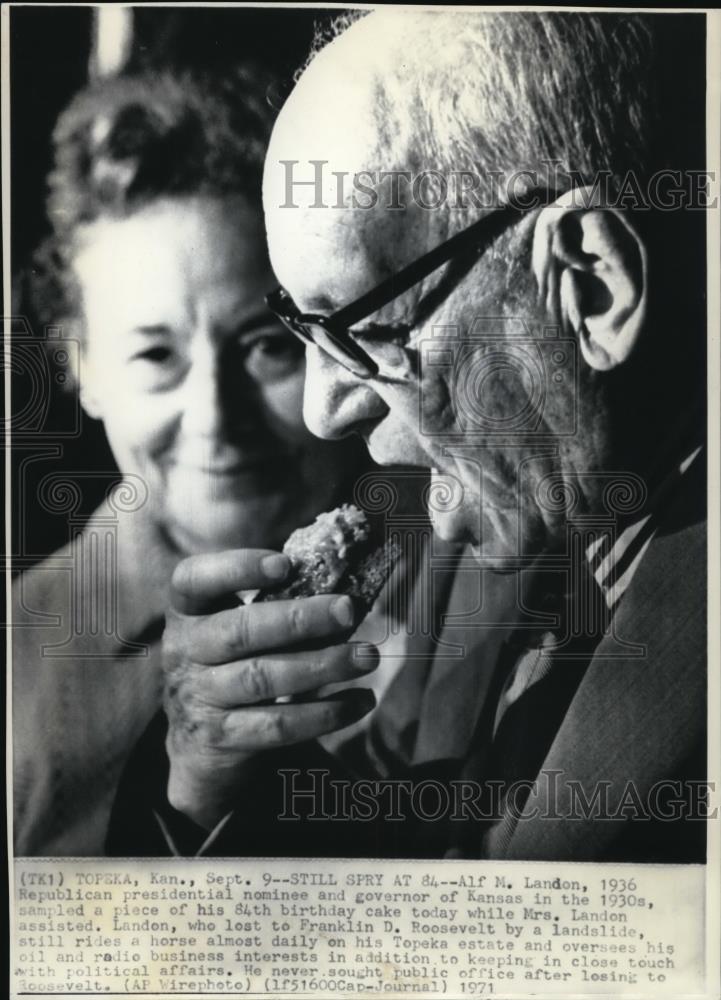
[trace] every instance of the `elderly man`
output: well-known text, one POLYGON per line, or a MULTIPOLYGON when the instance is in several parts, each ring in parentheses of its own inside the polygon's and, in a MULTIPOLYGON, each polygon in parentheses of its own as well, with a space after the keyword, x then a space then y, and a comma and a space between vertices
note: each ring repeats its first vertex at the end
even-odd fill
MULTIPOLYGON (((596 860, 700 860, 704 857, 705 693, 703 230, 680 171, 702 163, 693 103, 701 101, 698 73, 663 61, 668 27, 657 19, 610 15, 401 11, 361 17, 314 56, 280 114, 267 157, 264 198, 271 260, 282 287, 267 301, 307 344, 305 422, 322 438, 361 434, 377 463, 431 469, 431 516, 438 536, 473 553, 485 600, 503 605, 504 642, 496 642, 489 618, 460 666, 436 665, 421 675, 409 659, 353 754, 331 756, 314 741, 366 713, 373 702, 355 689, 326 699, 312 692, 366 669, 349 642, 353 611, 343 598, 311 597, 282 612, 278 604, 227 609, 227 595, 285 575, 288 563, 259 551, 200 557, 179 567, 166 640, 169 677, 169 801, 225 853, 348 854, 596 860), (352 778, 400 781, 407 799, 377 805, 348 824, 319 797, 319 774, 353 791, 352 778), (427 734, 455 726, 464 733, 452 746, 427 734), (421 784, 449 808, 434 808, 414 792, 421 784)), ((464 555, 458 573, 473 571, 464 555)))

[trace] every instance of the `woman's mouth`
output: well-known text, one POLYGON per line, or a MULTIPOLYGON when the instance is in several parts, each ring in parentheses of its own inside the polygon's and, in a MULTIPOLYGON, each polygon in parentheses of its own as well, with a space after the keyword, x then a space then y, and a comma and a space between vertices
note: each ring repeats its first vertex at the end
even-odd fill
POLYGON ((232 454, 208 458, 192 457, 183 457, 172 459, 167 465, 190 475, 202 475, 218 477, 229 477, 253 474, 262 474, 283 466, 287 466, 290 457, 286 454, 279 454, 275 452, 242 455, 232 454))
POLYGON ((264 464, 268 464, 267 459, 264 461, 259 460, 253 461, 245 461, 210 463, 206 465, 196 467, 193 471, 202 472, 208 475, 213 476, 226 477, 258 472, 262 469, 264 464))
POLYGON ((174 459, 166 465, 166 474, 174 489, 190 496, 207 495, 215 500, 223 497, 248 498, 286 491, 291 478, 297 478, 297 465, 288 453, 273 452, 264 454, 224 455, 202 460, 192 457, 174 459))

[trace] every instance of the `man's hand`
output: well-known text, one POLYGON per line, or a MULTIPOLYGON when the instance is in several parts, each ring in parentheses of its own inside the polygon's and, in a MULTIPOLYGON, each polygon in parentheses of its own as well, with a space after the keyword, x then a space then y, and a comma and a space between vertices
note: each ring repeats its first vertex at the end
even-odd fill
POLYGON ((259 752, 309 740, 356 722, 375 705, 372 691, 355 688, 322 699, 315 692, 324 685, 353 679, 374 669, 380 660, 375 646, 346 642, 354 628, 354 608, 349 596, 327 595, 233 607, 235 592, 280 584, 291 567, 285 555, 265 550, 241 550, 193 556, 180 563, 173 574, 171 602, 164 636, 165 706, 169 722, 167 745, 170 762, 168 797, 171 805, 208 830, 232 807, 236 789, 259 752), (293 695, 306 700, 277 703, 293 695))

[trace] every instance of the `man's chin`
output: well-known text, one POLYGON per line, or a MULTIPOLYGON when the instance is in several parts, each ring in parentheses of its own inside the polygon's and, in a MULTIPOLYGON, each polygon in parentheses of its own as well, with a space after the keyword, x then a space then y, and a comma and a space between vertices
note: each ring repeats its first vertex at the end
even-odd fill
POLYGON ((467 511, 465 517, 462 510, 443 514, 434 513, 431 518, 435 534, 446 543, 463 547, 482 568, 502 573, 512 572, 518 568, 519 563, 518 550, 518 538, 508 528, 508 524, 504 518, 496 516, 491 519, 483 517, 479 525, 477 517, 471 517, 467 511))
POLYGON ((518 572, 519 568, 517 557, 498 555, 489 555, 482 544, 471 544, 469 547, 473 557, 481 568, 488 570, 494 573, 506 575, 518 572))

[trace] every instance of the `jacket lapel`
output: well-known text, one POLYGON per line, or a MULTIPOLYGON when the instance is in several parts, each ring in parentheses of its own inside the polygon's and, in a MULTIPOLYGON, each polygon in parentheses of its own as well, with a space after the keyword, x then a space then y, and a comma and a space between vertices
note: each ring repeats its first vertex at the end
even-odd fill
POLYGON ((654 539, 614 617, 612 627, 595 652, 537 777, 537 793, 530 796, 519 821, 506 814, 498 838, 504 856, 511 858, 572 858, 589 860, 613 856, 612 841, 630 833, 627 816, 600 821, 592 815, 566 819, 573 811, 571 781, 590 801, 596 791, 607 792, 611 815, 625 801, 633 813, 635 798, 644 803, 655 782, 684 775, 687 762, 703 755, 706 713, 706 536, 704 524, 696 524, 654 539), (640 647, 643 655, 629 655, 628 651, 640 647))

